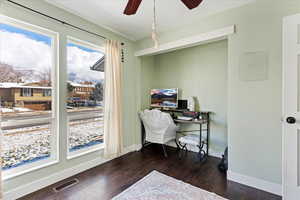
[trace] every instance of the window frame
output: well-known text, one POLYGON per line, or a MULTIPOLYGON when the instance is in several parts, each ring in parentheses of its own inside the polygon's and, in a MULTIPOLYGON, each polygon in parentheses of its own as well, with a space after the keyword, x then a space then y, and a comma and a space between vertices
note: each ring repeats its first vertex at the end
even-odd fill
MULTIPOLYGON (((0 23, 6 24, 18 28, 23 29, 39 34, 44 35, 51 38, 52 63, 51 69, 52 77, 52 107, 51 111, 52 114, 48 122, 51 124, 51 153, 49 158, 37 161, 24 165, 14 168, 8 170, 2 171, 2 179, 5 180, 11 179, 18 176, 52 165, 59 163, 60 159, 59 154, 59 129, 58 104, 59 106, 58 84, 59 80, 55 78, 58 77, 59 55, 59 33, 42 27, 9 17, 4 15, 0 15, 0 23)), ((0 132, 2 135, 2 131, 0 128, 0 132)), ((33 90, 32 93, 33 96, 33 90)))
MULTIPOLYGON (((105 146, 105 141, 103 141, 103 143, 95 145, 81 149, 74 151, 70 152, 69 149, 69 141, 70 131, 69 124, 70 118, 68 114, 67 115, 67 149, 66 147, 67 153, 66 151, 67 156, 67 160, 69 160, 83 156, 94 152, 103 150, 105 146)), ((82 40, 72 36, 67 36, 66 47, 67 49, 67 45, 70 43, 88 48, 94 50, 99 51, 105 55, 106 54, 105 49, 103 46, 100 46, 84 40, 82 40)), ((80 89, 80 93, 82 90, 82 88, 74 88, 74 90, 80 89)), ((69 81, 68 78, 68 72, 66 78, 67 82, 69 81)), ((66 66, 67 72, 68 70, 68 66, 66 66)), ((67 55, 66 57, 68 58, 68 53, 65 54, 67 55)), ((68 96, 67 98, 66 96, 66 102, 67 100, 68 96)))

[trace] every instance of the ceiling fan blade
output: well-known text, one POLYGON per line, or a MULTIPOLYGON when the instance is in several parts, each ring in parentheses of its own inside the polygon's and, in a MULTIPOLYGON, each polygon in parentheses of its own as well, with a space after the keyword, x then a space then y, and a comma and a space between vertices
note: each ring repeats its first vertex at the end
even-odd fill
POLYGON ((190 9, 192 9, 198 7, 203 0, 181 0, 186 6, 187 7, 190 9))
POLYGON ((129 0, 125 9, 124 12, 125 15, 134 15, 137 11, 142 1, 143 0, 129 0))

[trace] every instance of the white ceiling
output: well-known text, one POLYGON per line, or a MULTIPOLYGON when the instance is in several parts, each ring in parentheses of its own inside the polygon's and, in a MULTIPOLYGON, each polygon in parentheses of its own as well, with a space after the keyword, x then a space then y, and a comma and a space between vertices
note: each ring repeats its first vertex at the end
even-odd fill
MULTIPOLYGON (((153 0, 143 0, 136 15, 130 16, 123 15, 124 7, 125 9, 128 0, 46 0, 47 2, 71 12, 110 30, 114 32, 122 35, 131 40, 138 40, 146 37, 150 35, 153 16, 153 0)), ((180 0, 157 0, 156 3, 157 4, 158 32, 162 32, 173 29, 179 28, 185 25, 194 23, 198 20, 209 15, 232 8, 241 6, 256 1, 254 0, 204 0, 200 6, 192 10, 188 10, 180 0)))

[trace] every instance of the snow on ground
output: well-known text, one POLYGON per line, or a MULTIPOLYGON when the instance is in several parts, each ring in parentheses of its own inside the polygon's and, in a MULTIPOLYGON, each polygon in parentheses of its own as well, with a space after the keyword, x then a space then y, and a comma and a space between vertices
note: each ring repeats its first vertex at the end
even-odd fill
POLYGON ((78 124, 78 122, 72 123, 71 124, 69 132, 70 132, 69 143, 69 148, 72 150, 77 149, 80 147, 82 147, 88 143, 94 141, 98 141, 103 140, 103 121, 101 121, 101 124, 99 121, 95 121, 93 122, 89 122, 87 125, 86 123, 78 124))
POLYGON ((31 109, 20 107, 14 107, 12 108, 0 108, 0 112, 5 113, 20 112, 26 112, 33 111, 31 109))
MULTIPOLYGON (((21 165, 36 160, 48 157, 50 156, 51 150, 50 140, 51 138, 50 129, 50 125, 42 125, 33 127, 23 128, 8 130, 3 131, 4 135, 3 140, 3 149, 2 153, 3 159, 3 170, 7 169, 21 165)), ((103 120, 99 118, 100 119, 84 120, 74 122, 70 122, 70 130, 69 145, 70 151, 74 151, 78 149, 83 148, 92 144, 97 144, 103 142, 103 120)))
POLYGON ((14 107, 13 110, 17 112, 26 112, 33 111, 31 109, 22 107, 14 107))
POLYGON ((50 155, 50 142, 49 144, 50 135, 45 132, 47 131, 42 131, 41 133, 27 134, 21 134, 23 135, 18 134, 13 136, 3 136, 3 149, 2 154, 3 158, 2 165, 3 169, 5 169, 18 166, 23 163, 26 163, 26 161, 30 161, 34 159, 39 158, 46 157, 50 155))
POLYGON ((5 113, 15 112, 14 111, 14 110, 9 108, 0 108, 0 112, 5 113))

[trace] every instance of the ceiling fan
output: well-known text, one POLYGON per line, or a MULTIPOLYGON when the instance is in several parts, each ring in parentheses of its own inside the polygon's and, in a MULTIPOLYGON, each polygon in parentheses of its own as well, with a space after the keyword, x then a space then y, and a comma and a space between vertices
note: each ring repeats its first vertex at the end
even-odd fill
MULTIPOLYGON (((129 0, 127 5, 124 11, 124 14, 127 15, 132 15, 136 14, 137 11, 142 1, 143 0, 129 0)), ((194 8, 198 7, 203 0, 181 0, 185 5, 187 7, 190 9, 194 9, 194 8)))

